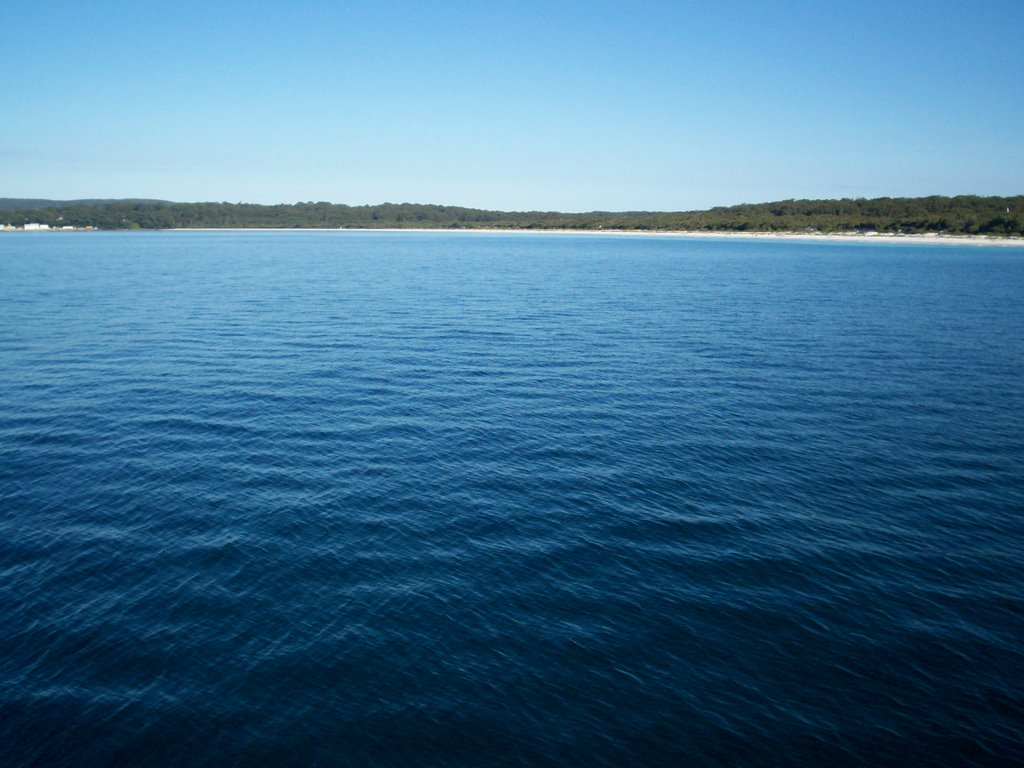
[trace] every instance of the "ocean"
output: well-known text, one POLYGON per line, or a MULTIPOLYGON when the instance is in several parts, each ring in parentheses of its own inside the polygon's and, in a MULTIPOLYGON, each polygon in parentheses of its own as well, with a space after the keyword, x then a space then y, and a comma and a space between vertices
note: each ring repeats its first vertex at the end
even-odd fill
POLYGON ((0 234, 0 764, 7 766, 402 766, 1003 765, 1024 763, 1024 248, 551 234, 330 232, 147 232, 0 234))

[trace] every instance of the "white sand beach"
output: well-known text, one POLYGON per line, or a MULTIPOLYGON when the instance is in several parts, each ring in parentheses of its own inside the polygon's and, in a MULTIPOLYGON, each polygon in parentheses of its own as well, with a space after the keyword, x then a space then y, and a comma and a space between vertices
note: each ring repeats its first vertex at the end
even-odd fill
POLYGON ((905 243, 951 245, 991 245, 1024 247, 1024 238, 983 236, 979 235, 942 235, 934 233, 918 234, 865 233, 777 232, 737 232, 606 230, 478 228, 464 229, 430 228, 347 228, 330 231, 355 232, 382 232, 395 233, 410 232, 463 233, 479 233, 568 234, 606 236, 630 236, 711 239, 792 240, 815 241, 905 243))

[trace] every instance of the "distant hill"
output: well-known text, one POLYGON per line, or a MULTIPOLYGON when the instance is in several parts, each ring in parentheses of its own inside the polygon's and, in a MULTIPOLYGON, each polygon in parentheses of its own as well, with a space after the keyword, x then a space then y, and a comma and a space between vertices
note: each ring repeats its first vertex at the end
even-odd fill
POLYGON ((25 209, 36 209, 66 207, 77 205, 93 206, 119 204, 135 204, 139 203, 150 204, 174 204, 169 201, 150 199, 102 199, 62 200, 6 198, 0 198, 0 211, 13 211, 25 209))
POLYGON ((247 228, 418 228, 471 229, 475 228, 651 231, 758 232, 803 231, 835 232, 858 231, 1024 236, 1024 196, 1004 197, 958 196, 932 197, 820 200, 792 200, 711 208, 704 211, 668 212, 507 212, 448 206, 405 203, 355 206, 319 202, 273 205, 218 203, 175 203, 153 200, 94 200, 60 201, 0 200, 0 222, 19 226, 31 221, 56 226, 91 226, 103 229, 247 228), (11 203, 23 204, 12 210, 11 203))

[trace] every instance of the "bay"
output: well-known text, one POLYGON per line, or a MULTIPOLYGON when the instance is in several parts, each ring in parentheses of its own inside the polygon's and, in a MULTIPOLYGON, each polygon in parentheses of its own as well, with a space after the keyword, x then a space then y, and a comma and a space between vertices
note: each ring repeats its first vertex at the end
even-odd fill
POLYGON ((1007 764, 1024 760, 1024 256, 1017 248, 502 233, 181 232, 7 234, 0 237, 0 761, 5 765, 666 765, 1007 764))

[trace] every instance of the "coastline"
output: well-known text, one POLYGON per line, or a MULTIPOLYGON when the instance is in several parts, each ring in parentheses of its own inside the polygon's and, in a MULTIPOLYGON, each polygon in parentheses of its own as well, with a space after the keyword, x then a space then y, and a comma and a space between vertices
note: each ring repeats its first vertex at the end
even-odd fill
POLYGON ((482 233, 489 234, 534 234, 663 237, 703 239, 775 240, 864 243, 868 242, 955 245, 1024 247, 1024 238, 996 237, 981 235, 943 235, 935 233, 913 234, 869 233, 774 232, 662 231, 622 230, 541 229, 481 228, 256 228, 178 228, 166 230, 111 230, 116 231, 232 232, 321 232, 344 233, 437 233, 460 234, 482 233))

